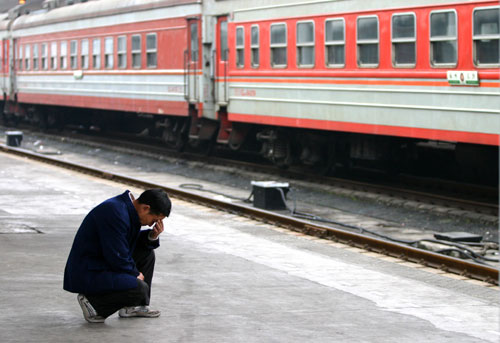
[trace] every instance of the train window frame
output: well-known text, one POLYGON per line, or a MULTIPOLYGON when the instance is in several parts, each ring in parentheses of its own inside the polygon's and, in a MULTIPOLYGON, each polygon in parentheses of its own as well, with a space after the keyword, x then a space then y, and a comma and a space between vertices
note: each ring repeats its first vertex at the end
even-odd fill
POLYGON ((157 68, 158 62, 157 56, 158 46, 157 33, 149 33, 147 34, 146 35, 146 67, 152 69, 157 68), (149 39, 147 39, 152 37, 154 37, 154 47, 149 46, 149 39))
POLYGON ((315 53, 316 47, 315 49, 316 44, 315 23, 313 20, 306 20, 302 21, 298 21, 296 24, 296 61, 297 67, 302 68, 314 68, 316 55, 315 53), (307 42, 303 43, 303 42, 299 43, 299 24, 312 24, 312 42, 307 42), (302 48, 312 48, 312 64, 308 64, 306 63, 302 64, 300 60, 302 55, 302 48))
POLYGON ((417 20, 415 12, 404 12, 402 13, 394 13, 391 17, 391 46, 392 66, 395 68, 415 68, 417 59, 417 27, 416 22, 417 20), (393 21, 395 17, 401 17, 404 16, 413 16, 413 37, 394 38, 394 21, 393 21), (413 51, 414 63, 397 63, 397 53, 396 44, 408 44, 413 43, 413 51))
POLYGON ((474 8, 472 15, 472 30, 473 52, 473 62, 476 67, 481 68, 494 68, 500 66, 500 55, 498 63, 482 63, 478 62, 477 45, 477 41, 482 40, 497 40, 500 47, 500 27, 498 29, 499 33, 495 34, 478 35, 475 31, 476 29, 476 19, 475 14, 479 11, 492 10, 496 10, 500 12, 500 6, 489 6, 487 7, 480 7, 474 8))
POLYGON ((279 69, 287 68, 288 64, 288 28, 286 22, 280 22, 278 23, 274 23, 270 25, 269 36, 270 34, 270 59, 271 57, 270 63, 272 68, 281 68, 279 69), (284 26, 285 30, 285 34, 284 35, 285 39, 285 43, 272 43, 272 29, 277 26, 284 26), (279 64, 274 62, 275 53, 277 49, 284 49, 285 53, 284 54, 285 60, 285 64, 279 64))
POLYGON ((41 46, 41 69, 44 70, 48 70, 48 44, 46 43, 42 43, 41 46))
POLYGON ((33 44, 33 70, 39 70, 39 44, 33 44))
POLYGON ((235 39, 236 57, 236 67, 241 69, 245 67, 245 30, 243 26, 237 26, 236 29, 235 39), (241 32, 241 36, 240 38, 239 36, 239 32, 241 32), (240 39, 241 38, 241 41, 239 41, 240 39))
POLYGON ((140 34, 136 34, 131 36, 131 58, 132 68, 136 69, 140 69, 142 66, 142 37, 140 34), (138 39, 138 48, 134 50, 134 39, 138 39))
POLYGON ((8 42, 5 38, 5 40, 3 40, 3 60, 5 71, 8 71, 8 42))
POLYGON ((64 70, 68 68, 67 60, 68 46, 67 41, 61 41, 60 44, 60 52, 59 65, 60 69, 64 70))
POLYGON ((81 69, 89 69, 89 41, 88 39, 84 39, 80 41, 80 57, 81 65, 80 63, 81 69))
POLYGON ((345 68, 345 33, 346 35, 345 28, 345 18, 329 18, 325 20, 324 32, 325 32, 324 36, 325 42, 324 41, 325 49, 325 66, 329 68, 345 68), (328 23, 333 22, 337 21, 342 23, 342 40, 327 40, 327 27, 328 23), (341 46, 343 47, 343 51, 342 55, 343 59, 343 63, 335 63, 329 64, 329 47, 339 47, 341 46))
POLYGON ((260 29, 259 25, 252 25, 250 34, 251 38, 250 46, 251 50, 251 64, 252 68, 258 68, 260 65, 260 29), (253 33, 255 28, 256 30, 256 42, 254 41, 254 37, 253 33))
POLYGON ((50 55, 50 66, 51 70, 56 70, 57 68, 57 42, 53 41, 55 42, 51 42, 50 49, 51 54, 50 55))
POLYGON ((30 64, 31 58, 31 45, 27 44, 25 46, 25 70, 30 70, 31 68, 31 62, 30 64))
POLYGON ((105 69, 113 69, 114 67, 114 38, 110 36, 104 38, 104 65, 105 69))
POLYGON ((119 69, 126 69, 127 67, 127 36, 123 35, 117 37, 117 65, 119 69))
POLYGON ((458 63, 459 56, 458 23, 458 17, 456 9, 446 9, 442 10, 430 11, 428 20, 429 19, 428 23, 429 31, 429 59, 431 67, 436 68, 455 68, 458 63), (437 36, 433 38, 432 33, 432 15, 441 13, 453 13, 455 20, 455 32, 454 36, 441 36, 437 36), (441 63, 435 62, 434 51, 434 44, 449 41, 455 41, 455 62, 450 63, 446 62, 441 63), (455 39, 450 39, 452 37, 455 39))
POLYGON ((75 40, 71 40, 70 43, 70 68, 73 69, 77 69, 77 41, 75 40))
POLYGON ((102 41, 101 43, 101 38, 95 38, 93 39, 92 40, 92 69, 98 70, 101 69, 101 47, 102 41))
POLYGON ((227 62, 229 53, 228 46, 228 22, 227 20, 223 20, 221 21, 220 22, 219 29, 220 51, 220 61, 223 62, 227 62))
POLYGON ((378 15, 369 15, 365 16, 358 16, 356 19, 356 50, 357 64, 359 68, 378 68, 380 64, 380 21, 378 15), (359 27, 360 20, 364 19, 376 19, 377 30, 376 33, 377 39, 359 39, 360 32, 359 27), (362 61, 361 58, 360 47, 369 45, 376 45, 377 55, 377 63, 367 63, 362 61))
POLYGON ((23 65, 24 61, 23 56, 23 52, 25 48, 24 45, 20 45, 19 43, 18 50, 18 61, 17 66, 18 64, 18 70, 23 70, 23 65))
POLYGON ((198 62, 199 58, 199 32, 200 28, 197 20, 191 22, 189 26, 190 38, 190 46, 191 50, 190 59, 191 62, 198 62))

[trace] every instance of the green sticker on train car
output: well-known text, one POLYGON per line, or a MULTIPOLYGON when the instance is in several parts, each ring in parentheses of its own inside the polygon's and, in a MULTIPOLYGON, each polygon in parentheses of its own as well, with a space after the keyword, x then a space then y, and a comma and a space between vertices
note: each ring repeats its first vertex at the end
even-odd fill
POLYGON ((479 86, 479 82, 478 75, 477 71, 448 71, 447 74, 447 78, 450 85, 467 86, 479 86))

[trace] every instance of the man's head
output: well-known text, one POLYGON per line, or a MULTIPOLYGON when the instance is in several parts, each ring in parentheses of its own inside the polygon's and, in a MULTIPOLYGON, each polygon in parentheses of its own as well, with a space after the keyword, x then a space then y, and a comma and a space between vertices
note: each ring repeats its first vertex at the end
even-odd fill
POLYGON ((134 203, 136 209, 140 220, 141 225, 146 225, 151 226, 156 222, 165 218, 169 216, 171 209, 171 202, 169 198, 167 193, 162 189, 151 189, 144 191, 134 203))

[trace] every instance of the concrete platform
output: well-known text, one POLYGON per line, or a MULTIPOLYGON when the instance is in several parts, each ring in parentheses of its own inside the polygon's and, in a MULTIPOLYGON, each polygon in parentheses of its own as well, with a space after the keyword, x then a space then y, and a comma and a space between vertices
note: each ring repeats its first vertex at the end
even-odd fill
POLYGON ((157 266, 153 283, 152 306, 163 311, 158 319, 120 319, 115 313, 102 324, 89 324, 83 318, 75 296, 62 290, 62 277, 65 263, 75 232, 86 213, 99 202, 122 192, 127 187, 0 153, 0 255, 2 266, 0 270, 0 342, 7 342, 360 342, 499 342, 498 289, 451 278, 406 264, 399 264, 320 240, 309 239, 245 219, 175 200, 172 215, 166 222, 166 231, 162 236, 162 245, 157 251, 157 266))

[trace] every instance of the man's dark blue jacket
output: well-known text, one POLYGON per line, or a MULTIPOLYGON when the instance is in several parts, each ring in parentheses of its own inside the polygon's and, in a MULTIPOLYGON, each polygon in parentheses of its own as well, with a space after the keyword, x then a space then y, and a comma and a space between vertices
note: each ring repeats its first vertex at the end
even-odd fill
POLYGON ((132 256, 136 245, 144 245, 151 249, 159 247, 159 240, 151 241, 147 237, 151 230, 140 230, 141 226, 138 214, 129 196, 129 190, 122 194, 105 201, 93 209, 84 219, 75 237, 68 259, 65 270, 63 288, 70 292, 88 294, 98 294, 130 289, 137 287, 137 278, 139 274, 132 256))

